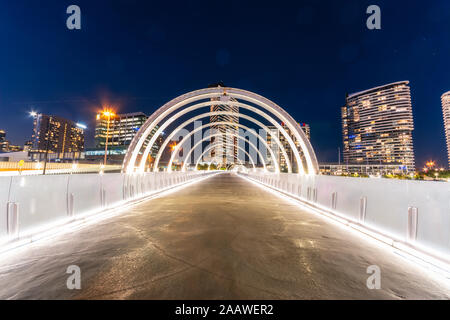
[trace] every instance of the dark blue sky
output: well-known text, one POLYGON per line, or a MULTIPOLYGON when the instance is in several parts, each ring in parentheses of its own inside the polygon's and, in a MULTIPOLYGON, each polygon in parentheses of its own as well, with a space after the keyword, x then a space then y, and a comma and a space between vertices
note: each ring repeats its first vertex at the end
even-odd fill
POLYGON ((142 1, 16 0, 0 0, 0 128, 7 130, 8 137, 13 143, 22 144, 31 135, 31 120, 26 113, 32 108, 45 113, 60 115, 89 125, 91 136, 95 111, 103 100, 120 105, 120 112, 143 111, 150 114, 165 102, 181 94, 221 80, 230 86, 254 91, 278 103, 299 121, 311 123, 312 143, 320 161, 337 161, 337 147, 342 145, 340 109, 345 100, 345 94, 400 80, 410 80, 415 124, 414 143, 417 163, 420 167, 427 158, 437 159, 440 164, 446 164, 446 154, 440 96, 450 89, 450 0, 414 1, 268 1, 142 1), (71 4, 80 5, 82 13, 82 31, 69 31, 66 27, 66 7, 71 4), (382 30, 371 31, 366 28, 366 7, 371 4, 380 5, 382 15, 382 30))

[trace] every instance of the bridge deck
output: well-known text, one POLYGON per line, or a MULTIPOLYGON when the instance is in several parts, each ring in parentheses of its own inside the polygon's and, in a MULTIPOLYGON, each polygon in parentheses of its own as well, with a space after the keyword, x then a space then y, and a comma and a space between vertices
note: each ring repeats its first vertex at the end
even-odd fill
POLYGON ((162 299, 344 299, 450 298, 448 291, 421 269, 408 263, 388 250, 323 219, 236 176, 229 174, 221 174, 175 193, 139 204, 122 214, 78 231, 34 244, 10 256, 2 257, 0 264, 0 298, 31 298, 162 299), (68 265, 77 265, 81 268, 82 289, 70 291, 66 287, 68 265), (370 265, 378 265, 381 269, 381 290, 369 290, 366 286, 367 275, 366 268, 370 265))

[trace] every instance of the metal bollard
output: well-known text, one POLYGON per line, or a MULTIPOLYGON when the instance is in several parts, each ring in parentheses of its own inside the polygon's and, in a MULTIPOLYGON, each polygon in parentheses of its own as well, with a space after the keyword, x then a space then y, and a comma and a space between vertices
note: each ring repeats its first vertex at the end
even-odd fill
POLYGON ((408 212, 407 241, 409 242, 413 242, 416 240, 417 236, 418 216, 418 208, 416 207, 408 207, 408 212))
POLYGON ((74 214, 74 195, 75 194, 72 193, 68 194, 67 211, 68 216, 72 217, 74 214))
POLYGON ((337 206, 337 194, 338 196, 337 192, 333 192, 332 195, 332 201, 331 206, 333 210, 335 210, 337 206))
POLYGON ((101 203, 102 207, 106 207, 106 190, 103 188, 102 187, 101 194, 101 203))
POLYGON ((15 202, 8 202, 7 207, 7 230, 8 236, 15 238, 17 238, 19 234, 19 204, 15 202))
POLYGON ((360 198, 360 205, 359 216, 359 220, 362 224, 365 220, 367 207, 367 197, 364 196, 360 198))

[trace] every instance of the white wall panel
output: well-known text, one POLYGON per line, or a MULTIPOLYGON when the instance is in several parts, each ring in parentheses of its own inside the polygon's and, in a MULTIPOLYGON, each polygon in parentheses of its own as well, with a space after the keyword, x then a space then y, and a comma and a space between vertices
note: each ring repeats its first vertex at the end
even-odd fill
POLYGON ((15 176, 12 181, 10 195, 10 201, 19 203, 19 229, 21 233, 32 228, 38 227, 67 218, 67 191, 69 175, 60 175, 46 176, 40 175, 38 176, 15 176))
POLYGON ((443 252, 450 255, 450 183, 444 182, 433 182, 387 179, 359 178, 328 176, 303 176, 292 174, 248 173, 250 177, 256 178, 284 191, 295 194, 292 190, 292 184, 297 187, 301 185, 301 198, 307 201, 308 188, 317 189, 317 203, 311 199, 311 203, 325 207, 329 210, 355 221, 359 221, 360 199, 365 196, 367 200, 366 214, 364 224, 387 235, 391 235, 400 240, 405 241, 408 229, 408 207, 416 207, 418 211, 417 238, 415 243, 443 252), (335 191, 337 195, 336 208, 332 210, 332 195, 335 191))
POLYGON ((1 238, 7 235, 7 206, 9 194, 10 185, 12 177, 0 177, 0 238, 1 238))
POLYGON ((124 200, 123 194, 124 178, 121 173, 112 173, 110 174, 104 174, 101 178, 102 186, 105 191, 105 202, 106 206, 110 206, 114 204, 124 200))
POLYGON ((102 189, 101 188, 102 184, 101 183, 102 176, 99 174, 77 174, 73 175, 70 175, 68 193, 73 195, 74 202, 73 207, 74 216, 86 213, 91 212, 102 207, 101 198, 102 189))

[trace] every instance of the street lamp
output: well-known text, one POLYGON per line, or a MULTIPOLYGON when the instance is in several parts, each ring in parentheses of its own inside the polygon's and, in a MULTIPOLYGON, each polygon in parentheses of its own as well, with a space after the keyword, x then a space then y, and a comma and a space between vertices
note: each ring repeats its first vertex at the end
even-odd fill
POLYGON ((435 162, 431 160, 426 162, 426 166, 430 169, 431 169, 435 166, 435 162))
POLYGON ((105 147, 104 162, 104 166, 106 166, 107 162, 107 153, 108 147, 109 129, 111 117, 113 117, 116 115, 110 110, 104 110, 102 113, 103 116, 107 117, 107 125, 106 136, 105 147))

